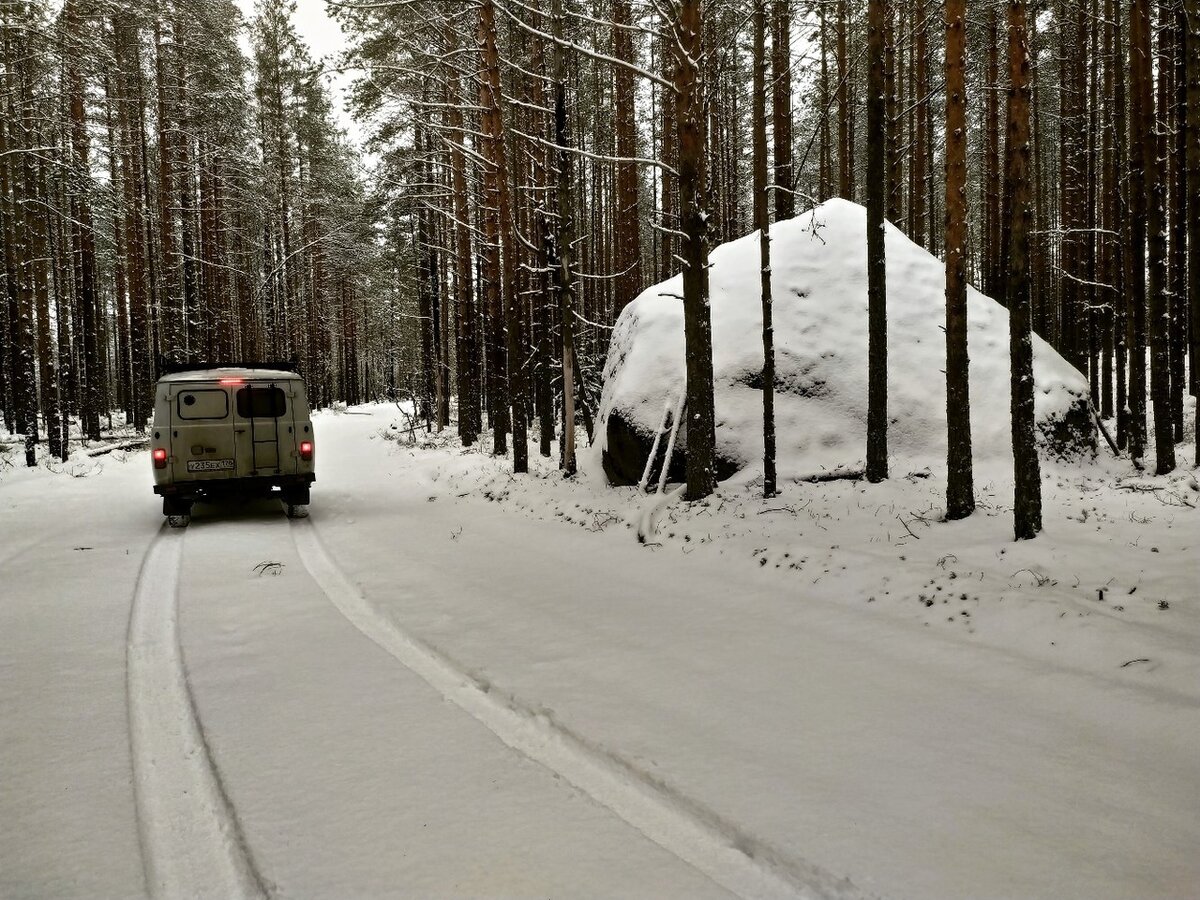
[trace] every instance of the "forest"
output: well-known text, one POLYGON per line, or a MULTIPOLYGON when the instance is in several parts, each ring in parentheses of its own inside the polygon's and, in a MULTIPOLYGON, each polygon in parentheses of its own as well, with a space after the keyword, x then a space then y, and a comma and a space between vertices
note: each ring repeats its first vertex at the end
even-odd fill
POLYGON ((945 335, 949 434, 947 517, 964 517, 973 509, 965 293, 968 282, 1011 310, 1017 536, 1040 529, 1029 339, 1037 333, 1088 378, 1095 417, 1115 451, 1160 474, 1175 469, 1200 352, 1200 8, 1199 0, 868 0, 326 0, 347 41, 340 59, 315 60, 295 28, 295 0, 258 0, 248 18, 229 0, 4 0, 0 116, 0 407, 30 466, 118 423, 144 429, 153 381, 168 362, 294 359, 307 377, 315 404, 411 399, 429 429, 454 427, 466 447, 490 433, 491 450, 526 471, 530 447, 574 472, 576 423, 592 432, 610 334, 620 312, 644 289, 681 271, 687 349, 688 497, 714 490, 712 358, 705 261, 711 247, 758 230, 762 238, 764 493, 773 493, 770 225, 838 196, 868 207, 871 361, 865 477, 887 478, 887 305, 882 273, 883 219, 946 262, 946 317, 929 328, 945 335), (325 75, 348 78, 349 135, 325 75))

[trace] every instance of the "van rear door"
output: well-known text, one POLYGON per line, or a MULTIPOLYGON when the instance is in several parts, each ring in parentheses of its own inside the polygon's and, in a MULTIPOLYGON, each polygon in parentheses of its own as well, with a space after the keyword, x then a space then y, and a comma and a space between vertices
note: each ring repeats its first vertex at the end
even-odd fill
POLYGON ((239 452, 237 456, 239 477, 268 476, 292 471, 294 443, 290 386, 286 381, 258 381, 242 384, 234 394, 235 431, 237 435, 239 452))
POLYGON ((233 413, 230 394, 225 386, 215 382, 173 385, 167 397, 171 412, 173 477, 176 482, 232 478, 236 470, 233 413))

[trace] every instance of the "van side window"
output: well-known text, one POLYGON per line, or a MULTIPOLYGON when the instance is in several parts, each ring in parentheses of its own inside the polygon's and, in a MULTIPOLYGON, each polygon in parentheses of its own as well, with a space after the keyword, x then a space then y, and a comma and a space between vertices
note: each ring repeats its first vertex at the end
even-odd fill
POLYGON ((238 415, 242 418, 276 418, 285 414, 286 408, 286 397, 283 391, 275 386, 262 388, 247 386, 237 390, 236 398, 238 415))
POLYGON ((215 419, 223 419, 227 417, 229 411, 228 396, 225 390, 210 389, 181 391, 177 398, 177 416, 182 420, 215 419))

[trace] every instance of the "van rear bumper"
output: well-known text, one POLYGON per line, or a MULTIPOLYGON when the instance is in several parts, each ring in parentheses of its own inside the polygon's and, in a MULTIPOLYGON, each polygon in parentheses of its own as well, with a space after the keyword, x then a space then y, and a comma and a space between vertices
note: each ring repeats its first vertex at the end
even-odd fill
POLYGON ((252 493, 273 487, 286 488, 308 487, 316 480, 314 473, 302 473, 236 478, 194 480, 154 486, 153 490, 155 494, 166 497, 191 498, 224 494, 252 493))

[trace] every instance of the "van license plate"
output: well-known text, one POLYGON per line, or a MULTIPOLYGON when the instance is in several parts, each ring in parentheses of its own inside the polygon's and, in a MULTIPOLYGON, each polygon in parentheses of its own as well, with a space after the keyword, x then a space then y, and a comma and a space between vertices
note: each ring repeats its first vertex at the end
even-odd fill
POLYGON ((233 459, 218 459, 214 460, 202 459, 197 460, 189 460, 187 463, 187 471, 194 472, 232 470, 236 467, 233 459))

